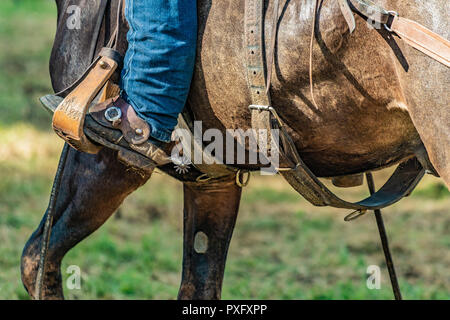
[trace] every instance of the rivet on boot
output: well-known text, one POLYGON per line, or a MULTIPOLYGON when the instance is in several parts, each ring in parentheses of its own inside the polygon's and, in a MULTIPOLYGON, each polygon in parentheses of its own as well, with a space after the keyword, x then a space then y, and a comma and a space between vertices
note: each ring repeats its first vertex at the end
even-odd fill
POLYGON ((143 135, 143 130, 139 128, 138 127, 135 131, 136 135, 140 136, 143 135))

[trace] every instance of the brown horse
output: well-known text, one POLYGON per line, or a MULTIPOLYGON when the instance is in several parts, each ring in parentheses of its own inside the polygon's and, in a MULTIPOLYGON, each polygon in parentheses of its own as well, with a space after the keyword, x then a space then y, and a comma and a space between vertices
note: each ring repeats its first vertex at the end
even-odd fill
MULTIPOLYGON (((331 177, 364 172, 389 166, 424 152, 424 144, 434 166, 450 186, 450 112, 447 108, 449 77, 448 69, 404 44, 385 30, 370 28, 362 16, 356 15, 357 29, 351 34, 335 0, 324 0, 320 5, 313 53, 316 108, 311 101, 308 72, 309 64, 308 46, 313 16, 314 0, 285 0, 280 14, 275 56, 274 78, 271 92, 273 103, 285 123, 304 161, 318 177, 331 177)), ((244 0, 199 0, 198 60, 187 108, 196 120, 203 120, 203 129, 247 129, 251 127, 249 110, 250 98, 246 80, 244 44, 244 0)), ((131 171, 116 158, 116 153, 105 148, 97 155, 84 154, 70 149, 55 210, 45 278, 44 298, 51 299, 63 298, 60 265, 65 254, 104 223, 128 195, 144 184, 151 177, 131 171)), ((231 178, 207 183, 184 182, 184 248, 182 281, 179 293, 179 299, 220 299, 226 257, 240 202, 241 189, 231 178), (198 250, 193 243, 199 231, 208 244, 206 250, 198 250)), ((78 0, 82 10, 81 30, 69 30, 66 26, 68 0, 57 0, 58 14, 58 29, 51 58, 50 69, 54 88, 57 92, 72 83, 87 67, 94 18, 89 14, 94 5, 94 1, 78 0)), ((450 29, 448 23, 449 2, 437 0, 390 1, 385 1, 385 7, 412 18, 448 39, 450 29)), ((42 222, 24 248, 22 260, 22 280, 29 293, 34 293, 43 228, 42 222)), ((99 48, 110 35, 114 25, 114 18, 107 14, 99 39, 99 48)), ((122 17, 120 52, 126 51, 126 23, 122 17)), ((272 1, 266 0, 267 17, 272 11, 272 1)), ((272 28, 270 19, 266 19, 266 35, 272 28)))

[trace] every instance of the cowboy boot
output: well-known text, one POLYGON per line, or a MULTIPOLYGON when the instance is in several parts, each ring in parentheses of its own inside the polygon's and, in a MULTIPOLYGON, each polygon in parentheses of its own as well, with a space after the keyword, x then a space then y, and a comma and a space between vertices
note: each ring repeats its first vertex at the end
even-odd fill
MULTIPOLYGON (((143 120, 137 115, 132 106, 119 96, 117 96, 92 106, 84 121, 84 131, 86 135, 93 143, 118 151, 118 156, 119 160, 137 168, 150 171, 157 167, 172 162, 168 155, 173 147, 175 143, 164 143, 150 137, 150 128, 147 122, 143 120)), ((40 99, 45 108, 52 113, 61 102, 63 98, 53 95, 48 95, 40 99)))

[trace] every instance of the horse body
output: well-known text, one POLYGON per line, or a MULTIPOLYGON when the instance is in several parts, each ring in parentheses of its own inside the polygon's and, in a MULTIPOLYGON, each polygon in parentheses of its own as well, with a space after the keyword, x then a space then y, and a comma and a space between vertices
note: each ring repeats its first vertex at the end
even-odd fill
MULTIPOLYGON (((318 44, 314 48, 313 70, 317 108, 312 104, 309 89, 309 44, 311 33, 314 1, 291 0, 286 2, 281 15, 276 47, 275 72, 271 93, 273 104, 287 125, 297 147, 308 166, 319 176, 333 176, 361 172, 387 166, 411 156, 422 143, 411 121, 406 108, 406 102, 397 76, 394 58, 391 54, 387 42, 377 30, 369 29, 363 19, 358 19, 358 25, 354 34, 350 35, 337 1, 329 0, 324 2, 321 8, 317 34, 318 44)), ((199 57, 189 102, 196 119, 203 121, 203 128, 251 128, 249 106, 250 100, 245 71, 244 29, 243 18, 245 1, 203 1, 200 17, 199 57)), ((266 48, 270 41, 272 6, 266 10, 266 48)))
MULTIPOLYGON (((383 29, 378 30, 368 26, 366 21, 357 16, 357 29, 351 35, 336 1, 324 0, 320 7, 313 57, 314 92, 317 106, 313 105, 309 90, 309 44, 312 25, 314 0, 287 0, 280 13, 271 94, 274 106, 286 124, 303 159, 316 175, 327 177, 363 172, 388 166, 422 152, 424 141, 433 163, 444 178, 450 177, 444 174, 448 168, 448 151, 440 152, 436 147, 440 139, 449 145, 450 135, 448 125, 449 113, 445 109, 448 99, 448 77, 444 67, 396 41, 383 29), (424 107, 440 109, 442 122, 417 110, 424 107), (441 127, 433 137, 426 126, 433 122, 441 127), (411 120, 410 114, 413 109, 415 117, 411 120)), ((199 32, 197 65, 187 105, 195 120, 202 120, 203 129, 247 129, 251 127, 249 110, 250 98, 246 78, 244 50, 244 0, 199 0, 199 32)), ((64 173, 63 186, 58 201, 53 234, 50 242, 48 279, 53 280, 45 289, 45 297, 62 298, 59 268, 61 259, 68 250, 99 227, 115 210, 127 195, 146 182, 150 175, 141 176, 127 171, 126 166, 118 163, 112 151, 104 149, 97 155, 82 154, 74 150, 69 152, 69 164, 64 173), (89 196, 101 189, 101 196, 108 200, 103 203, 100 198, 89 196), (107 190, 100 187, 106 180, 113 186, 107 190), (64 232, 69 229, 73 230, 69 238, 64 232)), ((185 237, 183 273, 179 298, 219 298, 227 250, 239 206, 240 190, 232 180, 203 186, 185 182, 185 237), (209 259, 203 259, 194 250, 192 241, 199 228, 209 237, 210 249, 205 253, 209 259)), ((59 26, 52 54, 50 70, 55 91, 59 91, 74 81, 87 68, 87 49, 92 33, 64 29, 64 19, 67 2, 58 0, 59 26)), ((42 230, 42 223, 25 247, 22 261, 23 281, 29 292, 33 292, 39 246, 42 230)), ((417 1, 415 6, 388 1, 387 8, 396 9, 406 16, 421 17, 416 13, 431 8, 442 8, 449 5, 437 0, 417 1)), ((439 9, 433 17, 435 31, 448 37, 448 24, 439 9)), ((267 2, 265 40, 268 47, 272 28, 271 24, 272 4, 267 2)), ((99 41, 103 43, 113 29, 114 19, 106 18, 99 41)), ((126 51, 126 24, 123 20, 120 51, 126 51)), ((93 28, 92 18, 88 15, 82 25, 89 31, 93 28)), ((80 0, 80 5, 86 5, 90 1, 80 0)))
MULTIPOLYGON (((436 167, 446 167, 447 152, 430 145, 437 145, 423 138, 436 136, 428 132, 420 137, 416 129, 431 131, 444 130, 439 136, 450 145, 448 127, 445 122, 450 116, 445 110, 449 96, 447 86, 450 80, 446 68, 390 37, 386 30, 370 27, 362 18, 358 18, 356 31, 351 35, 335 0, 324 0, 320 8, 313 59, 314 90, 317 107, 312 104, 309 89, 309 43, 311 35, 314 1, 298 0, 287 0, 280 13, 271 96, 274 105, 286 124, 303 159, 317 176, 328 177, 363 172, 389 166, 423 151, 421 137, 425 141, 436 167), (417 105, 442 110, 444 117, 421 117, 413 123, 408 110, 412 108, 417 113, 417 105), (432 78, 427 74, 430 69, 435 71, 432 78), (437 120, 443 123, 433 125, 429 122, 437 120)), ((244 30, 244 0, 224 1, 200 0, 199 5, 199 34, 196 70, 187 106, 196 120, 202 121, 203 129, 216 128, 221 130, 241 128, 245 130, 251 127, 248 107, 250 100, 245 69, 244 30)), ((52 79, 56 92, 72 83, 88 65, 87 52, 91 37, 92 22, 82 21, 87 32, 58 29, 51 61, 52 79)), ((424 10, 433 16, 433 30, 447 37, 449 28, 445 18, 445 10, 435 10, 448 5, 437 1, 418 2, 416 7, 403 5, 391 1, 386 7, 427 20, 424 10)), ((272 2, 266 7, 265 37, 267 48, 271 37, 272 2)), ((101 43, 113 28, 114 19, 109 18, 100 38, 101 43)), ((125 53, 127 25, 123 21, 120 50, 125 53)), ((63 17, 66 4, 60 0, 58 7, 63 17)))

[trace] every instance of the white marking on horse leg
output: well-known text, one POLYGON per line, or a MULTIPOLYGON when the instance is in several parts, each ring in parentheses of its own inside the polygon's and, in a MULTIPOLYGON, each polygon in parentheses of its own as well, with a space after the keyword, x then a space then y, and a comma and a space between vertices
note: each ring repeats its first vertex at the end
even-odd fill
POLYGON ((197 253, 202 254, 206 253, 206 252, 208 248, 208 239, 207 235, 203 232, 201 232, 201 231, 197 233, 194 240, 194 249, 197 253))

